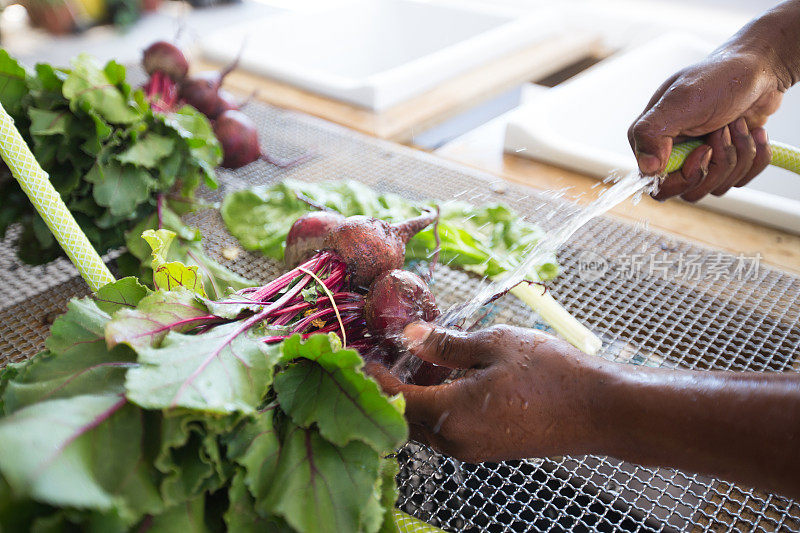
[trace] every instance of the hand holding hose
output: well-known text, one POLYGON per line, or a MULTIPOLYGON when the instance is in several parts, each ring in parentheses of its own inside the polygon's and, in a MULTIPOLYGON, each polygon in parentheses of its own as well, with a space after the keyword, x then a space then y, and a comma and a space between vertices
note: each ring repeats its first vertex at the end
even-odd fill
POLYGON ((790 1, 780 5, 746 26, 728 42, 702 61, 673 75, 656 92, 640 116, 629 129, 628 136, 642 174, 651 175, 664 171, 674 143, 693 137, 703 138, 704 143, 690 153, 681 169, 669 174, 654 198, 662 200, 679 195, 686 201, 696 201, 707 194, 722 195, 732 187, 742 187, 769 165, 771 154, 766 132, 763 128, 769 116, 778 109, 784 92, 796 81, 800 59, 800 41, 794 38, 800 30, 800 1, 790 1))

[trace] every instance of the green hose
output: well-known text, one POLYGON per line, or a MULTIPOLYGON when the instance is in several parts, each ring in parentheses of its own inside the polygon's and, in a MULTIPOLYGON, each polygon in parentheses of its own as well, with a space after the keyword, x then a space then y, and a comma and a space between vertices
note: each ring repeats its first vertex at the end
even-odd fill
MULTIPOLYGON (((770 164, 791 171, 800 175, 800 148, 795 147, 779 142, 772 141, 769 143, 772 150, 772 156, 770 164)), ((679 169, 682 167, 687 157, 691 152, 702 144, 701 141, 694 140, 675 145, 668 161, 665 172, 669 173, 679 169)))

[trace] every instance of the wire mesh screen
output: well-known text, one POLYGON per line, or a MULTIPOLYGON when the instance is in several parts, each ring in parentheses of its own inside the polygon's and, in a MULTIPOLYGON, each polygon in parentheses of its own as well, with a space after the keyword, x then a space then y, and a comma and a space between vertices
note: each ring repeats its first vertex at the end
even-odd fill
MULTIPOLYGON (((744 268, 743 258, 675 241, 641 227, 603 218, 582 229, 559 254, 564 273, 550 287, 556 297, 604 340, 603 357, 635 364, 711 369, 800 371, 800 278, 762 266, 744 268)), ((603 457, 564 457, 472 465, 462 464, 411 442, 398 453, 401 466, 399 506, 410 514, 450 531, 519 531, 542 530, 609 531, 626 530, 671 531, 763 531, 800 530, 800 505, 788 499, 706 477, 668 469, 646 468, 603 457)), ((204 193, 209 200, 218 201, 230 190, 292 178, 311 181, 350 179, 415 200, 432 199, 442 202, 455 198, 475 203, 502 202, 544 227, 554 227, 571 207, 559 200, 405 148, 368 138, 312 118, 255 104, 246 110, 259 124, 263 149, 275 157, 290 158, 310 152, 314 157, 295 167, 283 170, 260 161, 236 172, 220 172, 221 189, 204 193)), ((0 247, 0 364, 30 356, 41 348, 52 319, 65 309, 67 299, 89 292, 75 270, 63 259, 42 267, 28 267, 17 262, 11 244, 16 235, 12 231, 0 247)), ((210 209, 191 215, 189 220, 201 228, 210 255, 230 268, 256 281, 266 281, 281 271, 281 265, 253 253, 221 254, 238 244, 225 230, 217 210, 210 209)), ((441 266, 432 285, 441 308, 467 300, 480 281, 477 277, 441 266)), ((511 296, 496 302, 489 321, 526 326, 540 325, 535 314, 511 296)))

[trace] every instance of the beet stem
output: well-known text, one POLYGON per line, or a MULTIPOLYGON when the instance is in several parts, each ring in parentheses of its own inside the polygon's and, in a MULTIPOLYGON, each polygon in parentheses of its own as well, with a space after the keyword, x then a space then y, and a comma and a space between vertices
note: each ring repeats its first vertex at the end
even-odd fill
POLYGON ((246 99, 239 104, 238 104, 237 108, 240 110, 252 103, 253 100, 255 100, 259 92, 259 89, 255 88, 246 99))
POLYGON ((349 305, 327 307, 319 310, 305 317, 293 327, 293 332, 300 333, 316 320, 327 316, 331 314, 334 314, 337 309, 341 312, 350 311, 359 311, 364 306, 351 304, 349 305))
POLYGON ((314 156, 314 153, 308 152, 292 159, 283 159, 275 158, 261 151, 260 158, 269 163, 281 169, 289 168, 310 159, 314 156))
POLYGON ((441 241, 439 232, 440 210, 438 204, 436 207, 436 216, 432 230, 435 238, 435 246, 431 260, 429 264, 428 281, 429 282, 433 279, 435 267, 437 266, 439 256, 441 248, 441 241))
POLYGON ((427 227, 433 222, 438 219, 438 212, 434 210, 429 210, 414 218, 398 223, 392 225, 397 231, 405 244, 415 235, 427 227))
POLYGON ((264 286, 251 291, 244 289, 239 293, 244 294, 250 294, 254 301, 265 300, 285 287, 300 275, 300 268, 310 268, 314 270, 319 270, 320 266, 320 261, 327 262, 333 256, 328 252, 317 254, 303 264, 288 272, 264 286))
POLYGON ((339 310, 335 302, 333 295, 323 281, 319 278, 313 273, 307 270, 302 267, 298 267, 299 270, 305 272, 309 275, 313 277, 321 286, 324 291, 330 299, 333 308, 336 314, 337 319, 341 327, 342 335, 342 346, 345 347, 347 346, 347 340, 345 328, 343 323, 341 317, 339 310))
POLYGON ((298 200, 319 211, 331 212, 332 213, 341 214, 340 212, 323 204, 318 203, 300 191, 296 191, 295 194, 298 200))
POLYGON ((163 229, 163 204, 164 198, 162 193, 157 196, 157 213, 158 229, 163 229))
POLYGON ((237 68, 245 48, 246 43, 247 39, 244 39, 236 56, 232 62, 219 72, 218 77, 216 84, 215 92, 219 90, 224 80, 224 78, 237 68))

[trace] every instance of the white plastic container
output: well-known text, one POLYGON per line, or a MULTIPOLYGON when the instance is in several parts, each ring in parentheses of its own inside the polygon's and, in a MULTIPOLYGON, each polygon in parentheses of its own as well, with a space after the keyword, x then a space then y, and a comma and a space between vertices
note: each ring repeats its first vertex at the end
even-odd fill
POLYGON ((498 7, 465 6, 408 0, 365 0, 311 12, 293 12, 230 26, 209 35, 202 43, 202 51, 208 58, 217 62, 229 62, 238 53, 243 41, 248 40, 240 63, 243 68, 334 98, 374 110, 381 110, 425 92, 445 80, 544 39, 562 28, 561 17, 547 9, 530 12, 518 12, 498 7))

